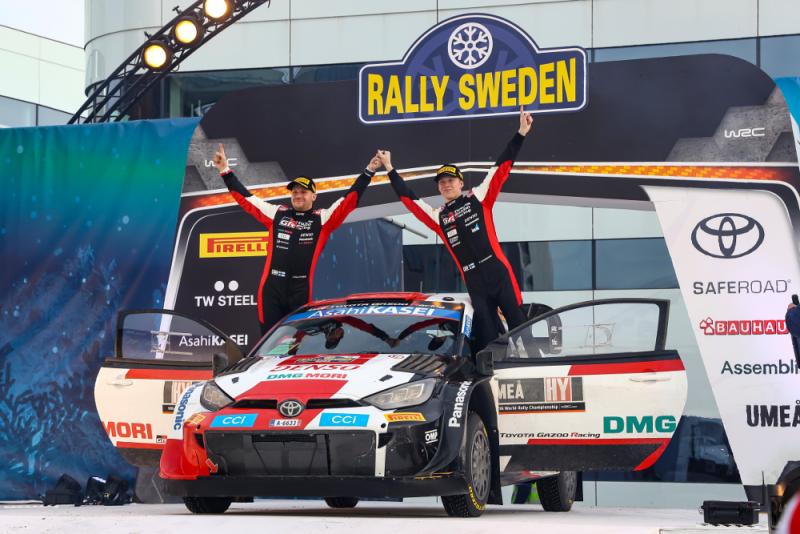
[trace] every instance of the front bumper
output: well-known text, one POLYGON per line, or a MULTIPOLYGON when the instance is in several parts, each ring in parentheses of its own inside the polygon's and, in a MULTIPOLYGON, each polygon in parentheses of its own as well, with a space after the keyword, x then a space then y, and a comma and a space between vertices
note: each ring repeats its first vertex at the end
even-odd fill
POLYGON ((401 498, 406 497, 455 495, 468 493, 467 483, 463 475, 448 475, 419 478, 412 477, 296 476, 217 476, 201 477, 195 480, 175 480, 163 479, 168 493, 184 497, 251 497, 255 496, 272 497, 288 496, 311 497, 401 498))

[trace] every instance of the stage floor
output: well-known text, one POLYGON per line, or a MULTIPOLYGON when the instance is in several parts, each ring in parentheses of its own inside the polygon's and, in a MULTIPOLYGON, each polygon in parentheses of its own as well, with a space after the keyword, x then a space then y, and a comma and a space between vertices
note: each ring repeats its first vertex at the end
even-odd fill
MULTIPOLYGON (((260 500, 253 503, 236 503, 223 515, 200 516, 189 513, 182 504, 154 505, 128 505, 120 507, 87 506, 79 507, 68 506, 46 507, 36 504, 0 504, 0 533, 27 533, 100 532, 111 534, 174 534, 178 532, 221 534, 260 532, 323 533, 367 534, 373 532, 404 534, 443 533, 453 527, 459 534, 495 532, 542 532, 550 534, 658 534, 662 533, 681 534, 730 531, 730 527, 702 526, 702 517, 696 509, 648 509, 596 508, 577 503, 569 513, 546 513, 537 505, 490 506, 481 518, 448 518, 439 503, 423 502, 390 503, 384 502, 362 502, 353 510, 332 510, 321 501, 260 500)), ((762 515, 760 526, 735 529, 739 533, 767 532, 766 517, 762 515)))

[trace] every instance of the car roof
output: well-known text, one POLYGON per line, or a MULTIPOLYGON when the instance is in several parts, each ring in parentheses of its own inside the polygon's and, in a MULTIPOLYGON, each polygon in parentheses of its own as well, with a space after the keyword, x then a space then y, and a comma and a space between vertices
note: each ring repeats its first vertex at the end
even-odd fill
POLYGON ((469 302, 468 298, 466 299, 460 297, 441 294, 431 294, 419 292, 375 292, 373 293, 355 293, 339 298, 319 300, 309 302, 306 306, 309 307, 341 303, 347 303, 377 301, 396 301, 403 302, 426 301, 442 301, 450 303, 462 303, 469 302))

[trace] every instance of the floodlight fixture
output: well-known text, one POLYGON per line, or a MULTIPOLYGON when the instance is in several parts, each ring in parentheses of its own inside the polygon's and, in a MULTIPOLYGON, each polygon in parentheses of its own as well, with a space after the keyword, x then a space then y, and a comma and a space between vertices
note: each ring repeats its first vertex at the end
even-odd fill
POLYGON ((153 40, 146 44, 142 53, 142 59, 145 65, 150 69, 157 72, 164 70, 169 67, 172 57, 172 52, 169 47, 165 42, 158 40, 153 40))
POLYGON ((222 20, 228 17, 232 10, 232 0, 205 0, 203 6, 203 11, 207 17, 216 21, 222 20))
POLYGON ((204 30, 200 21, 192 15, 185 15, 179 19, 173 28, 172 35, 176 42, 186 46, 191 46, 200 42, 202 38, 204 30))

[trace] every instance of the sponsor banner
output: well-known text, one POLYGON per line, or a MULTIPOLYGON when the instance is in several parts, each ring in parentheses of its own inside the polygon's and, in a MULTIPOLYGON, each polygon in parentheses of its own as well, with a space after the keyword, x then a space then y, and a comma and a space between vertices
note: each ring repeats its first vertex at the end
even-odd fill
POLYGON ((335 413, 321 413, 319 421, 319 427, 367 427, 370 415, 366 414, 335 413))
MULTIPOLYGON (((787 460, 796 458, 800 445, 800 434, 791 426, 797 387, 797 370, 783 316, 791 293, 797 292, 795 283, 800 275, 793 229, 785 207, 778 197, 768 191, 693 189, 644 186, 655 206, 676 273, 711 387, 744 485, 757 485, 776 482, 787 460)), ((627 432, 638 427, 624 419, 606 420, 612 431, 627 432)))
POLYGON ((488 115, 517 114, 521 105, 535 113, 549 113, 581 110, 586 104, 587 82, 587 57, 585 51, 577 46, 543 50, 519 27, 507 20, 491 15, 469 14, 445 20, 429 30, 412 45, 401 61, 366 65, 359 73, 359 119, 366 124, 377 123, 477 117, 488 115))
POLYGON ((192 384, 197 383, 196 381, 187 381, 183 380, 179 381, 174 381, 168 380, 164 382, 163 396, 162 413, 166 414, 170 414, 174 413, 175 406, 183 394, 192 384))
POLYGON ((458 320, 462 316, 460 311, 427 306, 407 306, 389 305, 385 306, 371 305, 358 306, 327 307, 326 309, 314 309, 289 316, 286 320, 287 322, 314 318, 345 316, 371 316, 375 315, 408 316, 427 318, 431 317, 458 320))
POLYGON ((209 428, 250 428, 254 426, 258 414, 252 413, 248 413, 244 414, 232 414, 218 415, 213 418, 209 428))
POLYGON ((753 320, 714 320, 710 316, 700 321, 699 328, 705 336, 718 335, 783 335, 788 334, 785 319, 753 320))
POLYGON ((386 421, 391 423, 394 422, 423 422, 426 420, 423 414, 418 412, 394 412, 396 413, 384 414, 386 421))
POLYGON ((545 378, 530 378, 514 380, 498 380, 498 389, 499 413, 507 413, 551 412, 568 411, 585 411, 586 407, 583 396, 583 377, 547 377, 545 378))
POLYGON ((266 256, 268 249, 268 240, 269 232, 264 231, 260 232, 200 233, 199 244, 199 258, 221 258, 266 256))

